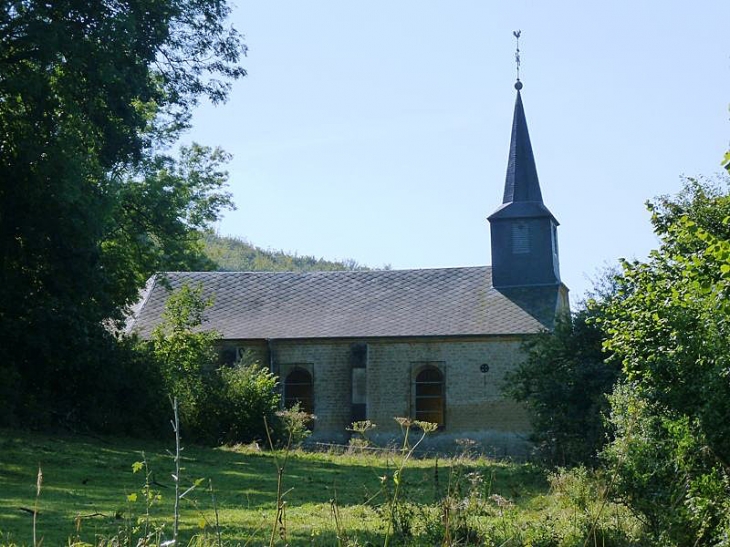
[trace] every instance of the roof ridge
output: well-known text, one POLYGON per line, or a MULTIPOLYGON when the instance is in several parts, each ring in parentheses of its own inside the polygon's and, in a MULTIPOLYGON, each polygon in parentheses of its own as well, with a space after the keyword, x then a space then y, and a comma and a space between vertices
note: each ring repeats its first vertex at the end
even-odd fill
POLYGON ((242 274, 261 275, 326 275, 359 274, 381 274, 405 272, 429 272, 449 270, 488 269, 492 267, 489 265, 482 265, 480 266, 461 266, 421 268, 393 269, 363 270, 327 270, 305 271, 253 271, 249 270, 231 271, 170 271, 160 272, 155 275, 186 274, 227 275, 238 275, 242 274))

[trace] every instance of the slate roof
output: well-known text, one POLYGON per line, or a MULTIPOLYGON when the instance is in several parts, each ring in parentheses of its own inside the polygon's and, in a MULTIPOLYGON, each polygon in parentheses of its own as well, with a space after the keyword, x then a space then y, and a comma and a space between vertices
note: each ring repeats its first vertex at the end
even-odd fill
POLYGON ((224 339, 289 339, 500 335, 536 333, 552 326, 559 298, 559 286, 515 289, 499 291, 491 287, 491 267, 469 267, 463 268, 370 271, 298 272, 169 272, 151 280, 129 328, 147 338, 160 320, 169 291, 186 283, 203 285, 206 295, 214 296, 214 304, 206 313, 207 321, 203 328, 217 330, 224 339))
POLYGON ((544 205, 533 152, 520 91, 521 85, 516 85, 517 93, 511 135, 509 157, 502 204, 488 219, 493 220, 507 218, 551 217, 557 226, 559 224, 548 208, 544 205))
POLYGON ((520 91, 518 89, 516 99, 511 136, 509 156, 505 187, 503 199, 503 203, 524 201, 535 202, 543 202, 541 192, 523 104, 520 91))

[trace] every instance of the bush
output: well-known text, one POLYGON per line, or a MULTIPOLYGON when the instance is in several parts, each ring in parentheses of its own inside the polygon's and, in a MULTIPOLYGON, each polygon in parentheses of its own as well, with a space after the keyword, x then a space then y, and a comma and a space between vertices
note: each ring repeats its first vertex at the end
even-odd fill
POLYGON ((553 332, 540 334, 526 345, 527 358, 515 371, 507 375, 504 390, 511 398, 526 404, 533 429, 532 439, 535 443, 540 458, 550 465, 561 466, 581 464, 595 465, 597 453, 607 440, 602 416, 608 409, 607 396, 620 373, 619 365, 609 365, 604 362, 607 356, 602 347, 604 335, 596 321, 603 313, 604 304, 592 300, 591 305, 585 305, 572 316, 564 315, 557 318, 553 332))
POLYGON ((79 416, 85 426, 102 433, 140 437, 150 437, 169 432, 170 407, 164 388, 164 381, 160 369, 150 365, 149 353, 141 350, 137 342, 131 339, 122 339, 109 343, 97 379, 97 385, 91 389, 88 397, 84 398, 84 414, 79 416))
POLYGON ((266 438, 264 418, 271 419, 279 408, 279 396, 276 391, 277 381, 276 377, 257 363, 249 364, 239 363, 231 367, 222 367, 217 372, 220 382, 220 392, 215 411, 218 424, 218 442, 227 443, 246 443, 254 441, 264 442, 266 438))
POLYGON ((626 504, 646 525, 650 536, 656 545, 668 546, 701 545, 730 546, 730 488, 727 473, 708 450, 706 442, 695 424, 685 416, 673 415, 660 407, 637 395, 634 386, 620 385, 611 397, 612 411, 610 419, 616 433, 614 441, 603 451, 602 456, 614 478, 614 496, 626 504))
POLYGON ((275 377, 257 364, 239 363, 232 367, 219 367, 219 357, 215 347, 220 337, 213 331, 201 330, 205 317, 205 310, 213 301, 204 297, 203 288, 184 285, 169 296, 162 322, 155 330, 149 343, 149 355, 162 374, 166 393, 171 397, 177 397, 182 432, 188 439, 209 444, 234 443, 245 443, 265 438, 264 416, 272 416, 279 404, 275 377))
POLYGON ((629 383, 616 391, 612 400, 611 422, 615 430, 615 439, 603 454, 617 479, 618 494, 646 522, 657 545, 730 546, 730 383, 727 376, 730 369, 730 194, 725 187, 689 180, 677 198, 662 198, 650 205, 653 225, 662 245, 643 262, 624 262, 618 285, 622 299, 610 305, 606 314, 607 346, 621 365, 629 383))

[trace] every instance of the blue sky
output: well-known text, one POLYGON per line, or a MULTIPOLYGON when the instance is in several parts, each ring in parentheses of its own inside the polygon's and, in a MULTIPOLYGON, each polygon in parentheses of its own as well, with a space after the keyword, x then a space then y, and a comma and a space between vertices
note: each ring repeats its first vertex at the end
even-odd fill
POLYGON ((372 268, 388 264, 397 269, 482 265, 490 263, 488 217, 501 203, 515 95, 514 30, 521 29, 523 98, 544 199, 558 220, 562 276, 576 301, 605 264, 615 264, 619 257, 642 259, 657 244, 643 203, 649 198, 678 191, 682 177, 718 174, 722 155, 729 148, 730 58, 730 2, 723 0, 686 2, 674 0, 661 2, 515 1, 511 2, 410 0, 333 1, 274 0, 238 1, 232 23, 245 35, 249 53, 244 64, 250 75, 235 83, 229 102, 221 106, 200 105, 186 139, 222 147, 233 155, 230 184, 238 209, 227 213, 217 227, 220 233, 244 238, 259 246, 330 259, 351 258, 372 268))

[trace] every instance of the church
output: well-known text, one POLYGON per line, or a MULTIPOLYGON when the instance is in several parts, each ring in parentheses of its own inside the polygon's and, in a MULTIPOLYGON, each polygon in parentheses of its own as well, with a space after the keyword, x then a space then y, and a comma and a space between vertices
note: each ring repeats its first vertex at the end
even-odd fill
POLYGON ((521 96, 522 83, 518 80, 509 154, 502 204, 488 217, 491 235, 491 266, 406 270, 301 272, 168 272, 152 278, 129 328, 147 338, 161 319, 169 291, 184 284, 200 285, 213 300, 204 328, 219 332, 222 357, 230 363, 245 352, 270 368, 279 378, 283 406, 299 403, 303 409, 316 415, 311 440, 346 443, 351 422, 368 419, 377 425, 372 437, 383 444, 397 437, 400 431, 395 416, 438 423, 438 430, 429 436, 430 445, 447 450, 458 439, 469 438, 487 454, 521 456, 529 450, 529 420, 523 407, 500 394, 504 376, 524 358, 523 344, 531 335, 552 329, 557 313, 569 311, 568 290, 560 278, 556 220, 543 201, 521 96))

